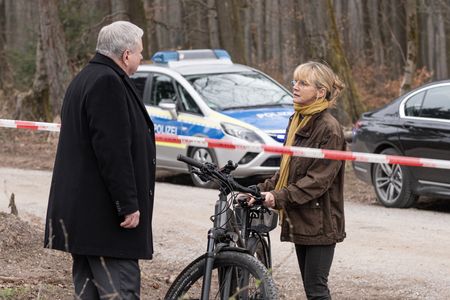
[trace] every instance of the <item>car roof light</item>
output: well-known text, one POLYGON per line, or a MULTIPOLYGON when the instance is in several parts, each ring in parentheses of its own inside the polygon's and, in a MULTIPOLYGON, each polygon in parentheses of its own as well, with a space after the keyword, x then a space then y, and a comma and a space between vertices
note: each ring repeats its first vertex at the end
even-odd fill
POLYGON ((222 49, 200 49, 196 50, 188 50, 166 51, 159 51, 153 55, 151 59, 153 63, 160 64, 166 64, 170 66, 181 65, 204 62, 205 63, 211 63, 209 64, 218 63, 222 64, 224 63, 231 64, 231 58, 227 51, 222 49))
POLYGON ((179 53, 176 51, 159 51, 154 54, 151 59, 154 63, 158 63, 165 64, 169 62, 170 61, 178 61, 179 59, 179 53))
POLYGON ((218 59, 230 59, 231 61, 231 57, 227 51, 222 49, 217 49, 213 50, 218 59))

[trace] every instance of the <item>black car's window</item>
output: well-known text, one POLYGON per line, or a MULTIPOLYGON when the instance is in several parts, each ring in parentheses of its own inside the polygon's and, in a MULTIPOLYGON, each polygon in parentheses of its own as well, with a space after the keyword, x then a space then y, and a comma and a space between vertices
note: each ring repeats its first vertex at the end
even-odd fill
POLYGON ((135 73, 131 78, 132 82, 133 81, 138 92, 141 97, 142 98, 144 94, 144 91, 148 75, 147 73, 135 73))
POLYGON ((420 115, 421 117, 445 119, 450 120, 450 86, 442 86, 440 87, 430 88, 427 92, 424 99, 420 115))
POLYGON ((181 100, 182 109, 183 111, 197 114, 201 114, 201 112, 197 104, 188 92, 179 84, 177 84, 177 87, 181 100))
POLYGON ((420 117, 421 108, 425 92, 421 92, 413 96, 406 102, 405 107, 405 115, 408 116, 420 117))
POLYGON ((176 92, 171 78, 165 75, 155 74, 152 81, 152 88, 150 104, 157 106, 163 99, 168 100, 176 101, 176 92))

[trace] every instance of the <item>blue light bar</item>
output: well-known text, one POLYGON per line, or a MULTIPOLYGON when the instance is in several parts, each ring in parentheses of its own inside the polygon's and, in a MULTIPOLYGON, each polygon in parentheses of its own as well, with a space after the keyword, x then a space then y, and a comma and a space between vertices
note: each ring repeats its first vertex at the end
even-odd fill
POLYGON ((151 59, 154 63, 166 64, 170 61, 178 61, 179 59, 179 53, 176 51, 159 51, 154 54, 151 59))
POLYGON ((170 62, 188 60, 206 59, 229 60, 231 63, 231 58, 229 54, 226 50, 220 49, 200 49, 196 50, 190 50, 168 51, 159 51, 154 54, 151 59, 154 63, 163 64, 167 64, 170 62))
POLYGON ((220 49, 215 49, 213 50, 215 54, 218 59, 230 59, 231 61, 231 58, 229 54, 226 50, 220 49))

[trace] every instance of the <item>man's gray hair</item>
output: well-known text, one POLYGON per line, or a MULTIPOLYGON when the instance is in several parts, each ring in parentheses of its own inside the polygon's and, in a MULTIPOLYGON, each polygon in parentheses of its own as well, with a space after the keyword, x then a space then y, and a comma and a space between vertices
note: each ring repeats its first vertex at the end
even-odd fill
POLYGON ((125 50, 129 49, 133 51, 137 48, 141 40, 144 33, 142 29, 135 25, 129 22, 125 21, 116 21, 102 28, 99 33, 97 42, 96 51, 99 53, 112 58, 119 59, 125 51, 125 50))

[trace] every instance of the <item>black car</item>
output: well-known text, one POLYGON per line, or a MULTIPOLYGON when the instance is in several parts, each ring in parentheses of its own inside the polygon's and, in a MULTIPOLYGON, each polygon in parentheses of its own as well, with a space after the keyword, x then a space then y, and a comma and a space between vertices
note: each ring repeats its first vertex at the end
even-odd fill
MULTIPOLYGON (((360 120, 356 122, 354 127, 351 147, 352 151, 390 155, 397 155, 435 159, 450 160, 450 81, 442 81, 429 84, 416 89, 400 97, 389 104, 375 111, 364 113, 360 120)), ((404 208, 412 206, 420 195, 424 195, 450 198, 450 170, 446 169, 415 167, 408 167, 397 165, 364 163, 354 161, 353 167, 357 177, 373 185, 378 201, 386 207, 393 207, 404 208)))

